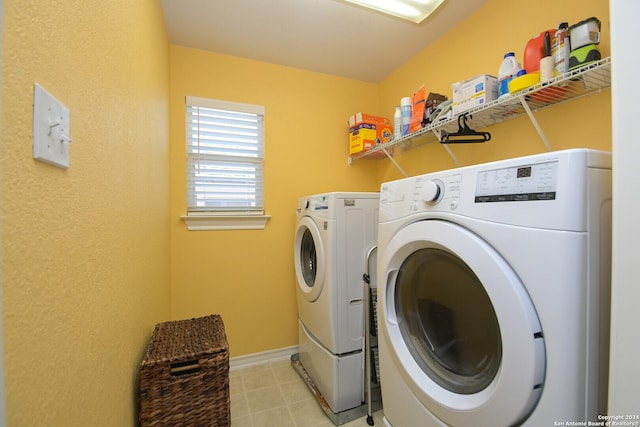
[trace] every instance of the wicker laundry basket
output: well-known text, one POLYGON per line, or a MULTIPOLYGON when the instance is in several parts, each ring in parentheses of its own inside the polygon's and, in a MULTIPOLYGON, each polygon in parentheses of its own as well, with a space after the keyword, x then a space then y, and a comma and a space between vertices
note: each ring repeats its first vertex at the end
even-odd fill
POLYGON ((222 319, 218 314, 199 318, 167 322, 156 325, 140 368, 140 422, 142 427, 181 426, 188 427, 230 426, 229 370, 228 345, 222 319))

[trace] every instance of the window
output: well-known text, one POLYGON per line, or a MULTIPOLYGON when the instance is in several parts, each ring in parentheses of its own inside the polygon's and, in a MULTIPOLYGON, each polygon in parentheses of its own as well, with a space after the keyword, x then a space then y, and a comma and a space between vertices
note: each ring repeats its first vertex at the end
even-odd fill
POLYGON ((263 170, 264 158, 263 129, 264 107, 254 105, 191 97, 186 97, 187 202, 187 216, 183 217, 190 229, 264 228, 264 224, 268 218, 264 216, 264 201, 263 170))

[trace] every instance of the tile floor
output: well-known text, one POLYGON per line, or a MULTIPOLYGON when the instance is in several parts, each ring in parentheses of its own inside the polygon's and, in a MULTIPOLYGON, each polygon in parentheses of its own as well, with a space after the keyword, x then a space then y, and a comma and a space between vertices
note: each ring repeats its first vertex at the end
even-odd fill
MULTIPOLYGON (((312 393, 291 365, 290 360, 282 360, 244 368, 230 369, 230 404, 232 427, 335 427, 334 423, 323 412, 312 393)), ((340 426, 343 427, 368 427, 365 416, 340 426)), ((381 410, 373 414, 375 427, 383 426, 381 410)))

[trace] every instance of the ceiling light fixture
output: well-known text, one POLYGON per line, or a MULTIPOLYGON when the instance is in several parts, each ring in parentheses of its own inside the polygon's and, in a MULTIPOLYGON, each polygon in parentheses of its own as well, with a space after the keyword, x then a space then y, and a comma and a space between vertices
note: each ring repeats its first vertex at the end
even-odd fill
POLYGON ((436 10, 444 0, 345 0, 345 1, 378 11, 387 14, 395 16, 418 24, 436 10))

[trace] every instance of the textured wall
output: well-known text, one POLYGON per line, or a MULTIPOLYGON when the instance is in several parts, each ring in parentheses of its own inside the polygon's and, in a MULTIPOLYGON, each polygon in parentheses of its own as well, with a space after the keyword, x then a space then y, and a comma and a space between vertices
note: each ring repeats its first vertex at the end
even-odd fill
MULTIPOLYGON (((348 167, 345 118, 358 110, 391 117, 400 97, 409 95, 423 83, 429 91, 451 95, 450 83, 482 73, 496 74, 504 53, 513 49, 519 59, 529 37, 545 29, 554 28, 564 19, 572 23, 595 15, 603 21, 601 51, 609 56, 608 5, 607 0, 571 1, 560 4, 542 0, 548 7, 537 7, 521 20, 521 3, 490 0, 486 5, 405 64, 379 85, 338 78, 175 46, 171 47, 170 71, 172 287, 172 317, 181 318, 216 312, 224 315, 232 357, 297 344, 295 286, 292 258, 295 200, 302 195, 331 191, 377 191, 381 182, 401 178, 400 172, 387 160, 358 160, 348 167), (179 217, 185 213, 184 98, 189 95, 266 105, 266 212, 274 216, 264 231, 234 231, 188 232, 179 217)), ((606 92, 540 112, 537 116, 554 149, 584 146, 601 149, 611 149, 610 94, 606 92)), ((544 146, 529 119, 519 118, 491 128, 493 139, 490 143, 455 146, 451 148, 464 165, 544 151, 544 146)), ((440 144, 431 144, 395 158, 410 175, 454 167, 454 163, 440 144)))
POLYGON ((134 425, 137 369, 154 323, 169 319, 168 144, 168 43, 159 2, 154 0, 133 1, 5 0, 2 72, 3 92, 1 165, 3 314, 7 410, 8 426, 123 426, 134 425), (70 109, 70 169, 64 170, 33 160, 31 139, 33 86, 36 81, 70 109))
POLYGON ((376 85, 254 61, 175 46, 171 46, 170 124, 171 142, 172 317, 182 318, 212 313, 222 313, 229 341, 231 357, 297 345, 295 282, 293 259, 293 246, 296 201, 298 197, 319 192, 338 191, 377 191, 378 183, 374 181, 376 161, 363 161, 356 167, 348 166, 348 116, 358 111, 377 113, 378 92, 376 85), (186 95, 265 105, 265 194, 266 214, 272 215, 264 230, 215 231, 188 231, 180 218, 186 212, 185 107, 184 99, 186 95))

